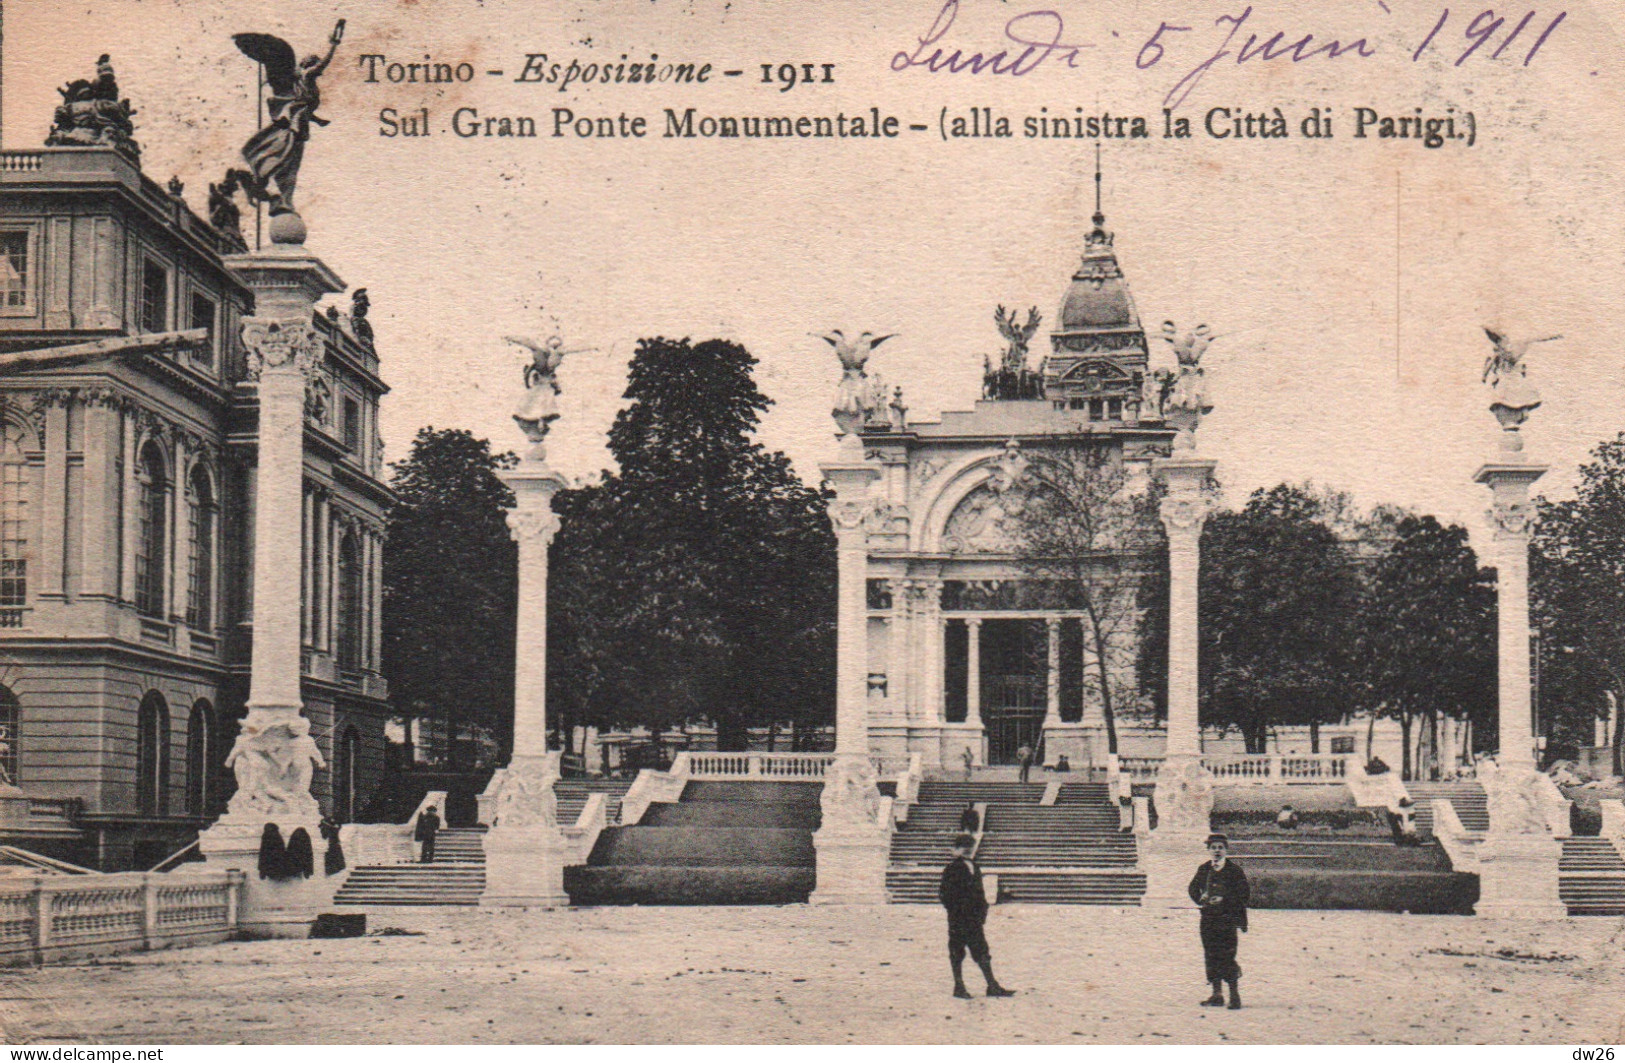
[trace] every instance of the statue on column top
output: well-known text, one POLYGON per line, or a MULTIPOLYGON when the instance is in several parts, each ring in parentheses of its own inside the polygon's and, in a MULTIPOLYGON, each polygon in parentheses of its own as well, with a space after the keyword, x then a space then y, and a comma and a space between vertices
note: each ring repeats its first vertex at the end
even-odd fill
POLYGON ((1481 380, 1491 387, 1491 409, 1505 432, 1502 442, 1503 449, 1514 452, 1522 449, 1521 440, 1516 434, 1530 413, 1541 405, 1541 397, 1537 389, 1527 381, 1525 358, 1530 347, 1535 344, 1563 339, 1561 335, 1514 340, 1502 332, 1486 326, 1484 330, 1493 345, 1493 352, 1485 361, 1481 380))
POLYGON ((877 337, 866 331, 849 340, 840 329, 833 329, 825 334, 811 334, 824 340, 833 347, 842 365, 843 373, 832 414, 843 435, 853 435, 861 431, 872 415, 884 402, 884 395, 880 396, 878 404, 864 368, 875 347, 897 334, 888 334, 877 337))
MULTIPOLYGON (((232 39, 241 52, 261 65, 270 93, 266 102, 270 121, 244 144, 241 157, 247 169, 234 171, 251 201, 268 203, 272 218, 295 213, 293 197, 311 124, 330 124, 316 113, 321 101, 318 80, 330 63, 343 36, 345 21, 339 19, 329 39, 330 46, 326 56, 312 54, 297 62, 293 48, 278 36, 256 33, 235 34, 232 39)), ((272 239, 276 242, 301 243, 303 238, 278 240, 278 226, 273 226, 272 239)))
POLYGON ((534 445, 528 457, 539 461, 545 457, 545 439, 552 424, 560 415, 557 397, 561 392, 556 374, 567 354, 585 353, 588 349, 564 350, 562 337, 556 334, 545 341, 517 336, 504 336, 506 342, 523 347, 531 353, 532 361, 523 368, 523 379, 526 391, 513 417, 526 437, 534 445))
MULTIPOLYGON (((1213 409, 1206 392, 1205 375, 1200 363, 1207 349, 1216 338, 1205 323, 1181 336, 1173 321, 1164 321, 1161 338, 1172 346, 1176 357, 1177 375, 1169 383, 1165 377, 1158 385, 1158 408, 1165 420, 1179 431, 1175 444, 1177 449, 1189 450, 1195 448, 1195 433, 1203 417, 1213 409)), ((1154 380, 1159 374, 1151 374, 1154 380)))

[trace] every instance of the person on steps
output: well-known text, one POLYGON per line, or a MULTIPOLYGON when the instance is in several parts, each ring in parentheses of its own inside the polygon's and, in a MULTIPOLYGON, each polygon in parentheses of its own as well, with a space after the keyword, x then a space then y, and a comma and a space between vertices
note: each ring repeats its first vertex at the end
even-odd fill
POLYGON ((420 863, 431 863, 434 859, 436 833, 440 830, 441 822, 435 807, 430 805, 418 818, 414 834, 415 840, 421 843, 420 863))
POLYGON ((1238 948, 1238 932, 1248 931, 1248 914, 1249 888, 1246 876, 1239 864, 1228 858, 1228 841, 1225 835, 1214 833, 1206 839, 1210 860, 1200 865, 1189 885, 1189 896, 1201 908, 1200 933, 1204 954, 1206 977, 1212 988, 1211 996, 1201 1002, 1202 1006, 1226 1006, 1221 984, 1229 983, 1229 1010, 1241 1008, 1238 983, 1242 972, 1236 960, 1238 948))
POLYGON ((939 890, 939 898, 947 912, 949 958, 954 980, 953 996, 962 999, 972 999, 963 979, 962 966, 964 955, 968 951, 985 978, 987 997, 1012 997, 1015 992, 1000 985, 994 974, 984 928, 988 909, 981 872, 972 859, 975 841, 973 836, 961 832, 953 841, 954 857, 944 869, 939 890))

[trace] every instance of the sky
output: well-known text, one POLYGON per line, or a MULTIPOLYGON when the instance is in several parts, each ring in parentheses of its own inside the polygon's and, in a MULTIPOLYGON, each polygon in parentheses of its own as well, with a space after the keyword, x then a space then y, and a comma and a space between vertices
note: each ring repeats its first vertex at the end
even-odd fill
POLYGON ((1489 347, 1482 326, 1565 338, 1536 348, 1528 363, 1545 400, 1526 430, 1530 457, 1553 466, 1540 488, 1564 495, 1588 449, 1625 428, 1625 359, 1622 354, 1625 150, 1616 127, 1622 91, 1620 17, 1588 5, 1542 8, 1504 49, 1520 9, 1468 56, 1470 12, 1456 7, 1413 60, 1445 6, 1437 2, 1255 3, 1232 46, 1172 109, 1198 130, 1189 140, 1162 137, 1163 109, 1178 81, 1220 48, 1244 4, 961 0, 934 47, 995 51, 1008 31, 1088 47, 1051 54, 1024 75, 932 72, 905 59, 945 16, 942 1, 800 5, 650 0, 546 4, 513 0, 311 0, 297 4, 195 0, 14 0, 5 6, 0 76, 0 144, 11 150, 41 144, 61 83, 90 74, 104 49, 136 110, 145 171, 159 182, 177 174, 194 209, 254 128, 255 66, 231 45, 232 32, 277 32, 308 53, 345 17, 348 32, 321 86, 327 119, 308 145, 297 198, 312 249, 352 285, 368 287, 388 395, 381 420, 389 458, 400 459, 420 426, 467 427, 505 449, 523 443, 510 419, 526 355, 502 336, 561 334, 570 348, 550 457, 569 476, 590 476, 609 462, 603 443, 639 336, 736 339, 759 358, 758 384, 774 402, 761 431, 810 481, 835 453, 830 409, 839 365, 816 331, 896 333, 869 365, 903 391, 913 420, 970 407, 979 394, 982 356, 1000 352, 994 306, 1037 306, 1046 318, 1034 350, 1042 352, 1090 222, 1094 140, 1022 138, 1023 117, 1104 113, 1145 116, 1151 138, 1102 140, 1104 210, 1143 323, 1209 324, 1221 337, 1206 359, 1214 411, 1199 432, 1232 505, 1256 487, 1308 480, 1466 524, 1483 550, 1488 495, 1470 476, 1494 451, 1496 430, 1479 377, 1489 347), (906 131, 894 139, 751 141, 661 137, 665 107, 704 115, 895 114, 906 131), (582 63, 660 57, 745 71, 704 85, 515 85, 530 52, 582 63), (590 116, 646 116, 647 138, 458 138, 451 115, 469 106, 485 116, 531 114, 548 134, 555 107, 590 116), (1352 136, 1356 107, 1389 115, 1474 116, 1475 144, 1352 136), (1235 60, 1234 52, 1251 33, 1364 41, 1373 55, 1235 60), (363 55, 471 64, 472 81, 447 85, 367 83, 363 55), (1215 107, 1286 116, 1287 139, 1207 136, 1203 123, 1215 107), (944 139, 938 125, 978 108, 1012 119, 1017 137, 944 139), (762 85, 762 63, 834 63, 832 84, 762 85), (430 137, 381 137, 383 108, 430 110, 430 137), (1332 108, 1334 138, 1302 138, 1300 121, 1312 107, 1332 108), (1144 45, 1161 22, 1192 27, 1164 33, 1161 59, 1144 45), (1567 11, 1525 66, 1536 36, 1567 11))

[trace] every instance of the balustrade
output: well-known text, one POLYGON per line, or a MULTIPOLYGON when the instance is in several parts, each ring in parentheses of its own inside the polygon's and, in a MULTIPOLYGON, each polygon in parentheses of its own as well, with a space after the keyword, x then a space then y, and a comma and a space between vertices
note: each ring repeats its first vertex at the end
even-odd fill
POLYGON ((0 882, 0 964, 40 963, 65 955, 130 951, 201 939, 227 937, 237 925, 237 893, 243 881, 242 871, 101 874, 80 876, 40 876, 0 882))

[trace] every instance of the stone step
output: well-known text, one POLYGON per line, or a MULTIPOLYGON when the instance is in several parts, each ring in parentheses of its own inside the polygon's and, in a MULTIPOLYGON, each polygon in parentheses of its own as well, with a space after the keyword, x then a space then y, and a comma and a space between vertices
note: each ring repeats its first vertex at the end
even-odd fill
POLYGON ((1589 915, 1616 916, 1625 915, 1625 874, 1615 874, 1587 876, 1562 875, 1559 879, 1559 895, 1570 916, 1589 915))
POLYGON ((815 859, 811 831, 804 829, 745 827, 678 827, 626 826, 603 830, 587 862, 594 867, 623 866, 725 867, 751 866, 814 867, 815 859))
POLYGON ((776 805, 796 804, 818 808, 821 799, 822 783, 791 782, 703 781, 691 781, 686 784, 681 797, 682 803, 719 801, 728 802, 758 801, 776 805))
POLYGON ((565 868, 565 887, 575 905, 740 905, 805 903, 816 883, 815 869, 754 866, 719 867, 704 866, 574 867, 565 868))

